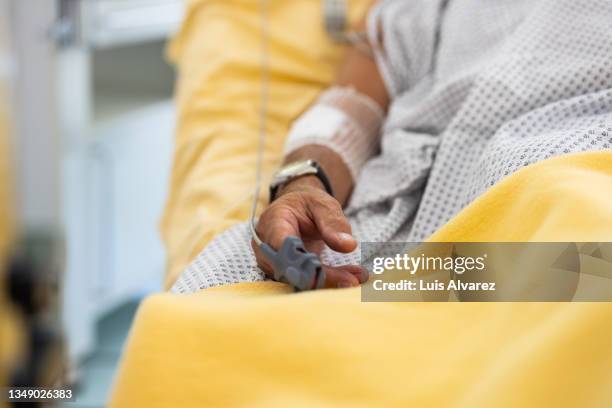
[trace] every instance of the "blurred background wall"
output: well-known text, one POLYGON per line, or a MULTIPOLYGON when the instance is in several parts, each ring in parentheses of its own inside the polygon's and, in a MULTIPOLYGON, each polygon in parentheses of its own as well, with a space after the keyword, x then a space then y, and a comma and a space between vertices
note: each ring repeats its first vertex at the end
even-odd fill
POLYGON ((13 130, 12 154, 15 210, 23 241, 45 242, 52 247, 62 247, 59 311, 66 338, 70 366, 77 368, 96 353, 101 322, 128 304, 137 304, 144 294, 161 289, 165 254, 159 238, 158 222, 165 199, 171 160, 174 113, 172 98, 175 74, 164 57, 167 39, 179 27, 183 13, 183 0, 0 0, 0 71, 10 85, 7 99, 13 130))

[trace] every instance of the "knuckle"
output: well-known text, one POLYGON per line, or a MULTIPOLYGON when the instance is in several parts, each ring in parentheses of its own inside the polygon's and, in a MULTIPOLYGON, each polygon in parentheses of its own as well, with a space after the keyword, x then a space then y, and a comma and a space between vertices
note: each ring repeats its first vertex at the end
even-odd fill
POLYGON ((302 193, 288 193, 271 203, 270 208, 274 213, 276 215, 282 216, 297 210, 303 210, 306 206, 307 201, 308 203, 308 198, 302 195, 302 193))
POLYGON ((287 206, 283 203, 277 203, 273 203, 260 215, 257 227, 258 232, 261 230, 262 233, 274 226, 274 222, 286 216, 289 211, 287 206))
POLYGON ((341 205, 336 199, 324 192, 321 192, 321 194, 318 194, 312 202, 317 210, 322 210, 329 214, 343 214, 341 205))

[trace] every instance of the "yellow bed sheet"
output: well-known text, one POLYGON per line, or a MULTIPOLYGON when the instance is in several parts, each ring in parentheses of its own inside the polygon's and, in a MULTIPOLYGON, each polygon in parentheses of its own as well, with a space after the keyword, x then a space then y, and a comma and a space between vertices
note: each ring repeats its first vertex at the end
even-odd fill
MULTIPOLYGON (((293 407, 332 406, 453 406, 462 407, 569 406, 612 407, 612 351, 608 342, 612 335, 612 304, 600 303, 361 303, 359 288, 292 294, 281 284, 269 282, 222 287, 187 296, 161 294, 149 298, 138 312, 118 375, 110 407, 289 406, 293 407)), ((565 156, 528 167, 492 188, 436 234, 435 240, 555 241, 559 240, 612 241, 612 152, 565 156)))
MULTIPOLYGON (((6 265, 12 241, 15 234, 15 217, 13 211, 12 175, 9 166, 11 161, 10 148, 10 127, 9 118, 8 95, 5 82, 0 76, 0 387, 6 385, 10 368, 15 362, 20 349, 19 344, 22 339, 20 337, 21 331, 17 321, 15 312, 9 303, 6 294, 5 281, 6 265)), ((4 402, 0 400, 0 407, 4 407, 4 402)))

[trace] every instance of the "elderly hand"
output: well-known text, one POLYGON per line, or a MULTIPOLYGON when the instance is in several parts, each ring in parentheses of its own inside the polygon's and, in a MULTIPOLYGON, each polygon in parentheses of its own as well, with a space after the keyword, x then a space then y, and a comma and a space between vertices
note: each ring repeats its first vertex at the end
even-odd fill
MULTIPOLYGON (((325 243, 335 251, 346 253, 353 251, 357 246, 357 242, 351 235, 351 227, 342 210, 341 204, 326 192, 321 182, 314 176, 305 176, 294 180, 285 185, 278 193, 277 197, 264 212, 259 219, 256 230, 260 238, 277 250, 281 247, 284 240, 291 235, 302 239, 308 251, 319 254, 325 243)), ((325 287, 332 288, 340 288, 357 286, 367 280, 367 272, 358 265, 346 265, 335 267, 323 265, 326 276, 325 287)), ((252 241, 252 245, 259 266, 269 277, 273 277, 273 271, 265 256, 256 243, 252 241)))

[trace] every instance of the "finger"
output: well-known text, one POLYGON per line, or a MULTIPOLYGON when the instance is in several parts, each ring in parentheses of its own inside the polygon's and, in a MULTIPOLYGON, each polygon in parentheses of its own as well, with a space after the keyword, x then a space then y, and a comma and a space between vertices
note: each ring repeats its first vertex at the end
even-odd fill
POLYGON ((329 267, 331 266, 323 266, 325 274, 325 288, 344 288, 355 287, 359 286, 360 281, 357 276, 355 276, 354 271, 346 267, 348 266, 329 267))
MULTIPOLYGON (((289 211, 284 211, 278 208, 269 208, 261 216, 256 228, 258 235, 263 242, 271 246, 274 250, 278 250, 282 245, 285 239, 290 236, 299 236, 299 228, 298 223, 294 218, 289 211)), ((273 277, 274 273, 273 268, 262 249, 252 240, 252 245, 258 265, 267 276, 273 277)))
POLYGON ((329 200, 313 202, 309 203, 309 210, 323 240, 332 250, 345 253, 352 252, 357 246, 357 242, 351 234, 351 226, 343 212, 339 203, 335 200, 331 198, 329 200))
POLYGON ((258 234, 261 230, 260 238, 275 250, 279 250, 282 246, 285 239, 291 236, 299 237, 301 238, 299 223, 294 214, 290 211, 283 209, 276 210, 271 210, 261 218, 257 226, 258 234))
POLYGON ((368 271, 366 269, 359 265, 343 265, 338 267, 338 268, 342 268, 343 270, 348 272, 355 276, 358 279, 359 283, 366 283, 369 277, 368 271))

